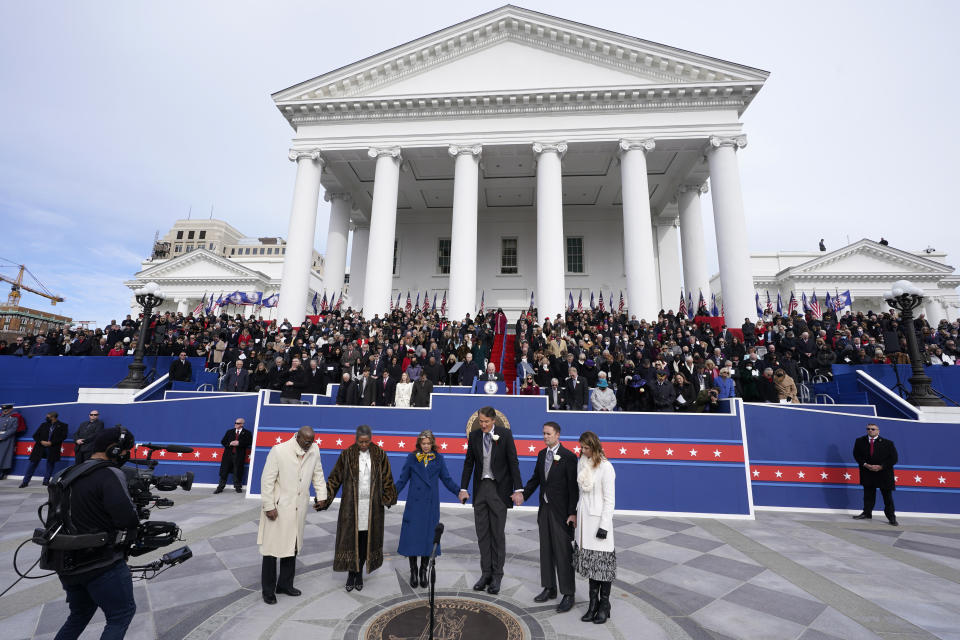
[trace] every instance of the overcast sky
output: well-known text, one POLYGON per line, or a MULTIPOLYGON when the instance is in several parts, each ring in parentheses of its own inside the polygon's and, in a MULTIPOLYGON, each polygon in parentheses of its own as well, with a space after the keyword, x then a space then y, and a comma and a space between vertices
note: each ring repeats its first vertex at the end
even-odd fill
MULTIPOLYGON (((0 258, 27 265, 50 289, 68 299, 55 310, 77 319, 103 322, 127 313, 130 292, 124 285, 150 251, 155 230, 163 233, 192 208, 194 216, 224 218, 248 236, 285 236, 296 167, 286 159, 292 131, 271 102, 271 93, 500 6, 498 2, 292 2, 57 2, 0 4, 0 258)), ((813 249, 822 236, 831 250, 863 237, 886 237, 893 246, 917 251, 930 245, 949 252, 952 265, 960 259, 953 181, 957 179, 960 142, 954 71, 960 57, 959 2, 788 2, 658 2, 524 2, 526 8, 770 71, 772 75, 743 117, 750 145, 739 154, 751 252, 813 249)), ((711 269, 716 262, 709 198, 703 200, 711 269)), ((321 202, 315 245, 324 251, 328 208, 321 202)), ((45 300, 25 293, 24 305, 49 310, 45 300)))

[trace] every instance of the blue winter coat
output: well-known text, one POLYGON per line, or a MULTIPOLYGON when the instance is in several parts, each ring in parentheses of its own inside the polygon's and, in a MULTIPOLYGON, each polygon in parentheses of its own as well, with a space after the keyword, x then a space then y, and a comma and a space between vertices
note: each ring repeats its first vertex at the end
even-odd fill
MULTIPOLYGON (((417 461, 415 453, 409 453, 399 478, 395 483, 398 494, 409 483, 397 553, 406 556, 429 556, 431 552, 435 528, 439 520, 439 481, 443 483, 455 496, 459 493, 460 487, 450 476, 442 454, 435 453, 436 459, 430 460, 426 468, 422 463, 417 461)), ((437 555, 441 555, 438 547, 437 555)))

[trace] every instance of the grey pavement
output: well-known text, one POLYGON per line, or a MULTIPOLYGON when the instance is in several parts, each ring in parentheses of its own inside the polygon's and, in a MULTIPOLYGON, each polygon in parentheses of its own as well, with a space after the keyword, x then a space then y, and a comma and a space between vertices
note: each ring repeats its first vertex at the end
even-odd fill
MULTIPOLYGON (((672 639, 827 640, 960 638, 960 520, 901 517, 899 529, 886 525, 884 520, 852 521, 848 515, 758 512, 756 521, 619 515, 614 519, 619 574, 612 593, 612 617, 605 626, 582 623, 579 618, 586 606, 586 582, 578 579, 577 606, 567 614, 554 613, 555 602, 543 605, 532 602, 540 589, 535 509, 513 510, 508 517, 507 569, 501 594, 492 596, 469 589, 479 574, 472 513, 468 507, 444 507, 444 553, 438 563, 438 595, 482 599, 514 615, 530 639, 672 639)), ((393 604, 426 598, 426 590, 409 588, 406 558, 395 554, 403 507, 388 511, 384 566, 366 578, 363 592, 344 592, 345 574, 331 571, 337 509, 310 514, 295 583, 304 593, 297 598, 280 595, 278 605, 264 605, 259 594, 260 557, 255 543, 259 502, 234 493, 212 495, 212 488, 197 486, 192 492, 168 494, 178 504, 153 516, 180 524, 195 557, 151 580, 134 582, 138 611, 127 637, 151 639, 232 640, 279 638, 308 633, 311 638, 361 638, 374 616, 393 604)), ((55 577, 22 581, 0 599, 0 632, 5 640, 52 638, 67 614, 62 590, 55 577)), ((38 524, 36 510, 46 497, 41 487, 18 490, 14 481, 0 481, 0 591, 17 579, 12 564, 15 550, 38 524)), ((36 560, 38 548, 29 542, 19 551, 18 564, 23 570, 36 560)), ((104 622, 99 612, 82 638, 98 638, 104 622)))

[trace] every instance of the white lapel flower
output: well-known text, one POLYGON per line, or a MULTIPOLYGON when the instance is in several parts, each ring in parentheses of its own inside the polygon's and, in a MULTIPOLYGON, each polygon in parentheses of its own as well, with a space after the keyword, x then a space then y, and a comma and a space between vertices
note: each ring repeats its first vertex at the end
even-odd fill
POLYGON ((560 462, 561 460, 561 458, 559 454, 558 453, 554 453, 553 458, 555 462, 560 462))
POLYGON ((500 435, 496 434, 497 433, 492 433, 491 436, 493 441, 496 442, 500 439, 500 435))

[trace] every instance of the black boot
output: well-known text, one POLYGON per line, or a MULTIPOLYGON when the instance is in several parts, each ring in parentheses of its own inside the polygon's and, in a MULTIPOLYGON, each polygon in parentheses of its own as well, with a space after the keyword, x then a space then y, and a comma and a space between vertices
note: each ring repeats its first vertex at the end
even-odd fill
POLYGON ((216 494, 222 493, 225 487, 225 482, 221 481, 213 493, 216 494))
POLYGON ((600 588, 598 609, 593 621, 596 624, 604 624, 611 616, 610 602, 609 598, 611 586, 611 582, 600 582, 600 588))
POLYGON ((581 621, 585 622, 589 622, 593 621, 596 615, 598 607, 600 584, 597 580, 589 579, 589 604, 586 613, 581 617, 581 621))
POLYGON ((418 565, 416 556, 411 556, 408 558, 410 569, 410 578, 409 583, 412 588, 417 588, 420 584, 418 577, 418 565))
POLYGON ((421 559, 421 563, 419 572, 419 576, 420 586, 425 588, 429 588, 428 568, 429 562, 429 557, 423 556, 421 559))

